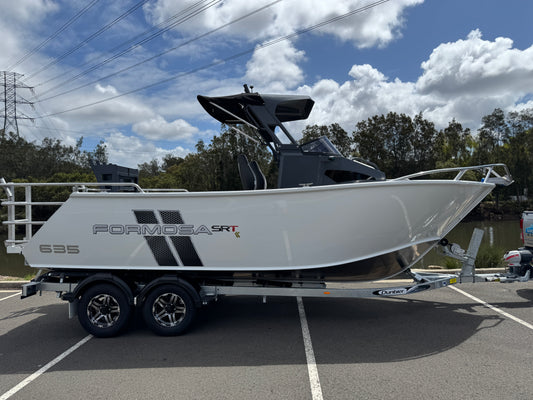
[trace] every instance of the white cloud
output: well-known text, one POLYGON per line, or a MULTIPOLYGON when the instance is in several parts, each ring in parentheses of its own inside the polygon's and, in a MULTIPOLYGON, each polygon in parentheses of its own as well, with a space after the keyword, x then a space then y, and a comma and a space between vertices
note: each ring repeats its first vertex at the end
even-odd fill
MULTIPOLYGON (((368 1, 360 0, 340 0, 336 1, 308 0, 303 4, 299 1, 286 1, 280 2, 254 15, 224 29, 224 34, 254 40, 283 36, 364 7, 368 5, 368 1)), ((406 8, 422 3, 424 0, 395 0, 366 10, 344 19, 338 20, 333 24, 325 25, 315 32, 321 34, 327 33, 345 41, 353 42, 357 47, 367 47, 386 44, 399 36, 399 29, 403 24, 402 14, 406 8)), ((247 0, 227 0, 212 7, 186 23, 177 25, 176 29, 191 34, 213 29, 230 22, 270 3, 266 0, 260 3, 247 0)), ((159 23, 196 2, 190 1, 177 3, 171 0, 160 0, 144 7, 146 18, 153 24, 159 23)))
POLYGON ((153 142, 141 140, 139 137, 127 136, 120 132, 113 132, 106 137, 104 141, 107 149, 109 162, 131 168, 136 168, 138 164, 152 161, 154 159, 161 161, 164 156, 170 153, 177 157, 184 157, 192 151, 179 146, 172 149, 166 149, 156 146, 153 142))
POLYGON ((51 12, 57 11, 59 8, 58 4, 54 1, 50 0, 19 0, 15 2, 7 2, 2 5, 2 13, 6 18, 15 19, 20 22, 34 22, 37 20, 43 19, 45 15, 51 12))
POLYGON ((512 49, 513 41, 508 38, 498 37, 493 41, 483 40, 480 30, 474 30, 468 35, 467 39, 439 45, 422 65, 424 72, 417 82, 417 89, 423 93, 430 93, 447 98, 451 95, 489 95, 493 93, 505 94, 512 93, 520 97, 531 91, 533 84, 533 46, 524 50, 512 49))
POLYGON ((65 96, 58 97, 51 102, 47 101, 44 105, 50 114, 67 110, 72 110, 57 116, 61 119, 65 121, 71 126, 79 126, 80 124, 84 126, 83 130, 92 129, 104 126, 115 125, 127 125, 145 120, 151 118, 155 115, 154 111, 141 99, 132 95, 120 97, 107 101, 103 101, 110 97, 120 94, 112 85, 103 86, 98 84, 93 88, 89 88, 79 92, 74 92, 65 96))
POLYGON ((303 70, 299 67, 298 63, 304 59, 304 51, 298 51, 290 42, 286 41, 266 48, 257 48, 247 65, 247 71, 244 80, 260 87, 262 91, 280 92, 284 92, 302 83, 304 78, 303 70))
MULTIPOLYGON (((51 95, 85 83, 87 87, 42 102, 42 114, 60 112, 93 103, 160 81, 167 82, 135 93, 55 116, 55 125, 72 133, 57 136, 70 143, 77 137, 106 138, 113 162, 134 166, 172 151, 186 153, 185 146, 200 137, 209 140, 208 129, 218 130, 221 124, 209 118, 195 100, 195 94, 226 95, 240 91, 243 83, 253 84, 260 92, 309 94, 317 102, 309 120, 296 122, 294 133, 308 124, 329 124, 337 122, 350 132, 358 121, 391 111, 413 115, 422 112, 441 128, 454 118, 464 125, 475 129, 483 116, 489 114, 496 107, 509 110, 531 106, 533 89, 533 46, 522 50, 514 48, 510 38, 484 40, 480 31, 474 30, 466 38, 438 45, 421 65, 419 78, 412 81, 402 81, 391 75, 391 70, 364 63, 365 52, 355 51, 358 63, 346 71, 346 78, 312 80, 305 72, 308 64, 297 38, 260 49, 256 44, 286 35, 369 4, 368 0, 308 1, 284 0, 247 19, 227 27, 208 37, 154 62, 146 63, 106 79, 101 77, 147 58, 186 39, 204 33, 268 4, 272 1, 227 0, 219 3, 176 27, 179 31, 137 48, 133 52, 74 82, 68 82, 51 95), (206 69, 202 67, 255 46, 255 50, 249 58, 244 57, 206 69), (172 150, 165 150, 150 140, 165 140, 172 150), (193 70, 177 79, 165 80, 174 75, 193 70), (100 77, 101 84, 86 83, 100 77), (109 130, 124 132, 108 135, 109 130)), ((6 66, 42 41, 75 9, 84 6, 83 1, 49 0, 21 0, 4 4, 0 16, 0 62, 6 66), (26 26, 22 33, 18 26, 26 26)), ((310 46, 309 35, 324 35, 326 40, 347 42, 361 48, 384 46, 401 37, 406 10, 424 0, 394 0, 307 33, 306 44, 310 46)), ((81 19, 79 28, 53 42, 54 48, 44 48, 20 66, 18 72, 27 74, 67 50, 98 24, 81 19)), ((67 65, 76 66, 73 58, 71 63, 60 63, 42 72, 37 79, 26 76, 29 85, 35 85, 38 94, 67 78, 81 72, 83 68, 69 70, 67 65), (54 76, 61 78, 48 85, 38 85, 54 76)), ((155 24, 188 7, 200 3, 195 1, 153 0, 144 5, 145 17, 155 24)), ((95 55, 106 57, 108 49, 96 40, 77 53, 78 61, 87 61, 95 55)), ((120 27, 121 38, 129 38, 148 27, 131 17, 126 33, 120 27)), ((101 18, 117 14, 126 1, 110 4, 101 18)), ((26 106, 22 105, 18 110, 28 115, 36 115, 26 106)), ((36 130, 31 132, 38 139, 45 134, 36 130)), ((346 60, 346 53, 338 58, 346 60)), ((322 76, 327 77, 327 67, 322 76)))
POLYGON ((353 79, 340 84, 332 80, 321 80, 312 86, 303 86, 298 89, 299 94, 309 94, 316 102, 313 111, 305 124, 313 124, 328 125, 332 123, 338 123, 348 131, 352 131, 357 122, 377 114, 382 114, 392 111, 413 115, 419 112, 419 108, 423 101, 422 97, 414 93, 414 83, 405 83, 398 80, 391 81, 379 71, 366 63, 365 65, 354 65, 349 73, 353 79))
POLYGON ((348 74, 354 79, 340 83, 330 80, 321 80, 310 86, 303 86, 298 89, 299 93, 310 95, 317 102, 307 124, 323 124, 340 123, 347 131, 352 131, 356 123, 374 115, 385 114, 392 111, 413 116, 420 112, 440 128, 445 127, 453 118, 472 129, 477 129, 483 116, 489 114, 496 108, 511 110, 525 107, 518 102, 525 96, 533 93, 533 46, 523 50, 512 48, 512 40, 505 38, 498 38, 493 41, 482 40, 480 32, 476 30, 470 33, 467 38, 438 46, 422 65, 423 72, 416 82, 403 82, 398 79, 392 80, 370 65, 354 65, 348 74))
POLYGON ((98 83, 95 87, 96 91, 100 93, 109 95, 113 96, 118 94, 117 90, 112 86, 110 85, 105 86, 105 87, 98 83))
POLYGON ((29 30, 20 28, 28 24, 35 26, 49 14, 54 12, 59 9, 58 5, 53 1, 49 0, 20 0, 16 1, 3 1, 1 6, 0 19, 0 64, 4 65, 4 69, 8 67, 40 43, 44 38, 29 30), (14 25, 18 29, 13 29, 14 25))
POLYGON ((171 122, 167 122, 162 116, 158 115, 152 118, 144 120, 133 125, 132 130, 136 133, 148 139, 157 140, 186 140, 190 141, 194 135, 198 133, 198 128, 191 126, 189 123, 182 119, 177 119, 171 122))

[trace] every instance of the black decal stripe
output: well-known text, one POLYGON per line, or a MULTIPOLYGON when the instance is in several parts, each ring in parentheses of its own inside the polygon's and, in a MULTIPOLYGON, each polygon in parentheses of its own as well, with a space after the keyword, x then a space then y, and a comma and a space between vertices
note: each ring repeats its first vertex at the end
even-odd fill
MULTIPOLYGON (((147 243, 150 248, 155 259, 159 266, 178 266, 179 264, 171 250, 169 244, 164 236, 144 236, 147 243)), ((139 224, 158 224, 159 222, 154 211, 152 210, 133 210, 136 219, 139 224)))
POLYGON ((171 224, 180 225, 184 224, 182 217, 180 212, 176 210, 159 210, 160 215, 164 224, 171 224))
POLYGON ((155 214, 153 210, 133 210, 134 213, 138 223, 141 224, 158 224, 158 222, 155 214))
POLYGON ((204 266, 200 259, 198 255, 190 237, 186 236, 172 236, 171 239, 178 253, 183 265, 188 266, 204 266))
MULTIPOLYGON (((177 251, 183 265, 190 266, 203 266, 203 265, 195 248, 190 237, 186 236, 173 236, 171 239, 176 250, 177 251)), ((179 210, 158 210, 164 224, 176 224, 180 225, 185 223, 179 210)))
POLYGON ((164 236, 144 236, 159 266, 177 266, 179 265, 170 248, 164 236))

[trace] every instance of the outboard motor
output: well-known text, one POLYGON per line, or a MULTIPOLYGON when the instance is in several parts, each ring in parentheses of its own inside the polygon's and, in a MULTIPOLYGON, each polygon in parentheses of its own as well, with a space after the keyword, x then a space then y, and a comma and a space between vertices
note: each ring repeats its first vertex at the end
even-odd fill
POLYGON ((507 264, 510 273, 519 276, 525 276, 528 270, 530 272, 530 276, 533 276, 533 267, 531 263, 533 259, 533 253, 529 250, 525 248, 520 248, 520 249, 507 252, 504 256, 504 260, 507 264))

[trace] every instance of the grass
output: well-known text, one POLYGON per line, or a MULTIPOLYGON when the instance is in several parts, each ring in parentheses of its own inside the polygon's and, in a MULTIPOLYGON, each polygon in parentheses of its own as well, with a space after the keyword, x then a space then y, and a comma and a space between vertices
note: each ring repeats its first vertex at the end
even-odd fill
POLYGON ((490 246, 486 245, 479 248, 478 254, 476 258, 475 264, 477 268, 494 268, 505 267, 503 257, 505 253, 505 250, 497 246, 490 246))

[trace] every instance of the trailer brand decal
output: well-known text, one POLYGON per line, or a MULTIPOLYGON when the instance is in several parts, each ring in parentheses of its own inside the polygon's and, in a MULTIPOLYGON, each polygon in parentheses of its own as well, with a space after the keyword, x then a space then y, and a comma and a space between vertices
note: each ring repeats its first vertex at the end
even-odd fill
POLYGON ((374 294, 382 296, 389 296, 402 295, 407 294, 407 289, 403 288, 399 288, 401 289, 389 289, 381 290, 374 292, 374 294))

